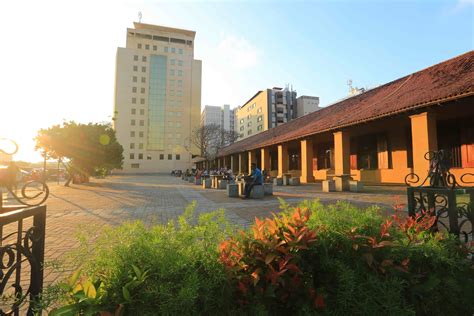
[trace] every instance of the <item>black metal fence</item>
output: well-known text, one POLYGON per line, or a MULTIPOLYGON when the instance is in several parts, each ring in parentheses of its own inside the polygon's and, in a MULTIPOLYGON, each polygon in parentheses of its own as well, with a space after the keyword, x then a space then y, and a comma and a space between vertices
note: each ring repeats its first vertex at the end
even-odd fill
POLYGON ((35 307, 42 291, 43 285, 43 269, 45 240, 46 206, 35 206, 26 208, 23 206, 12 206, 2 207, 0 202, 0 294, 2 295, 0 303, 0 315, 36 315, 35 311, 35 307))

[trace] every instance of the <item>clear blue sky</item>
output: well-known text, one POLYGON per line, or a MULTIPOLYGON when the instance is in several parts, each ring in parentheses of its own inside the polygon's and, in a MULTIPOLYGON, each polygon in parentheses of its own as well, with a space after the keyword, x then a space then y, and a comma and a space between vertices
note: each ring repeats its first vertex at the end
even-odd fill
POLYGON ((59 123, 64 119, 82 122, 109 121, 112 113, 115 70, 115 55, 117 47, 125 45, 126 27, 132 27, 139 10, 143 13, 143 22, 196 30, 195 58, 203 60, 202 104, 240 106, 258 90, 290 83, 299 94, 320 96, 323 107, 346 96, 348 91, 347 80, 352 78, 354 86, 371 88, 474 49, 474 0, 431 1, 238 1, 201 2, 197 1, 174 1, 84 0, 80 1, 58 0, 17 0, 0 2, 0 26, 2 30, 2 52, 0 60, 0 136, 12 137, 20 143, 22 149, 16 159, 36 160, 39 156, 33 154, 33 138, 39 128, 59 123), (21 118, 21 125, 11 117, 21 118))

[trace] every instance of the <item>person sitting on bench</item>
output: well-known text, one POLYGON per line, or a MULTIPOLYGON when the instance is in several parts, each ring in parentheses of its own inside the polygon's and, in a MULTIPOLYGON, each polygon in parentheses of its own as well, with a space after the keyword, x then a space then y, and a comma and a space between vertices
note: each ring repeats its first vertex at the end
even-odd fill
POLYGON ((245 197, 243 198, 249 198, 252 190, 255 185, 262 185, 263 183, 263 178, 261 170, 257 167, 255 163, 251 163, 251 172, 250 177, 251 175, 251 180, 245 183, 245 197))

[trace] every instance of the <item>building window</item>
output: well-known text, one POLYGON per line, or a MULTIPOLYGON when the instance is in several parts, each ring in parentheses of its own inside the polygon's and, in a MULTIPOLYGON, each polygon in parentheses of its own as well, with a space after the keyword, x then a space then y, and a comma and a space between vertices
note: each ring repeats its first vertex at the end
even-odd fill
POLYGON ((180 160, 180 155, 178 154, 176 154, 176 160, 180 160))
POLYGON ((263 129, 263 125, 259 125, 257 128, 257 130, 261 131, 263 129))
POLYGON ((141 77, 141 81, 142 83, 146 83, 146 78, 145 77, 141 77))
POLYGON ((147 61, 147 57, 146 56, 142 56, 142 62, 146 62, 147 61))
POLYGON ((172 160, 172 154, 168 154, 168 160, 172 160))
POLYGON ((134 61, 138 61, 138 55, 134 55, 134 61))
POLYGON ((135 93, 137 92, 137 87, 132 87, 132 92, 135 93))
POLYGON ((136 104, 136 98, 134 98, 136 97, 132 98, 132 104, 136 104))
POLYGON ((167 53, 168 53, 169 49, 168 47, 164 47, 164 52, 167 53))
POLYGON ((257 120, 259 122, 263 120, 263 116, 259 116, 257 120))
POLYGON ((159 157, 160 160, 164 160, 164 154, 160 154, 159 157))
POLYGON ((139 160, 143 160, 143 155, 144 154, 140 153, 139 152, 138 157, 139 160))
POLYGON ((142 131, 139 132, 139 137, 142 138, 144 137, 144 132, 142 131))
POLYGON ((240 131, 243 131, 244 130, 244 126, 241 126, 240 129, 240 131))
POLYGON ((135 149, 135 143, 130 143, 130 149, 135 149))
POLYGON ((131 168, 139 168, 139 164, 137 163, 133 164, 131 164, 131 168))
POLYGON ((149 50, 149 46, 150 48, 149 44, 146 44, 145 47, 145 49, 149 50))
POLYGON ((139 143, 139 149, 143 149, 144 148, 144 144, 143 143, 139 143))
POLYGON ((144 126, 144 120, 140 120, 139 124, 141 125, 139 126, 144 126))
POLYGON ((140 99, 140 104, 145 104, 145 99, 143 98, 140 99))
POLYGON ((257 111, 257 113, 261 113, 262 112, 262 108, 259 108, 257 111))
POLYGON ((247 126, 249 127, 252 126, 252 122, 248 122, 247 126))
POLYGON ((243 124, 244 123, 244 119, 240 119, 240 124, 243 124))
POLYGON ((178 64, 179 66, 183 66, 183 60, 178 60, 178 64))
POLYGON ((140 115, 144 115, 144 111, 145 113, 144 109, 140 109, 140 115))
POLYGON ((174 76, 175 74, 175 70, 173 69, 170 70, 170 75, 174 76))
POLYGON ((133 82, 137 82, 137 76, 133 76, 133 82))
POLYGON ((146 67, 144 66, 142 66, 141 70, 142 68, 142 72, 146 72, 146 67))
POLYGON ((129 156, 132 161, 134 158, 134 153, 130 153, 130 156, 129 156))
POLYGON ((171 53, 175 53, 176 51, 176 49, 175 48, 171 48, 171 53))
POLYGON ((142 87, 141 89, 141 93, 144 94, 145 92, 145 88, 142 87))
POLYGON ((140 43, 139 42, 137 46, 139 50, 140 49, 142 48, 142 44, 140 43))
POLYGON ((152 159, 151 155, 147 155, 147 160, 151 160, 152 159))
POLYGON ((131 122, 131 126, 135 126, 136 123, 134 119, 132 119, 131 122))
POLYGON ((131 131, 130 133, 130 137, 135 137, 135 131, 131 131))
POLYGON ((171 65, 175 65, 175 59, 171 59, 170 62, 171 65))
POLYGON ((131 109, 131 113, 132 115, 136 114, 136 109, 134 108, 131 109))
POLYGON ((183 54, 183 50, 181 47, 179 50, 179 54, 183 55, 181 54, 183 54))
POLYGON ((138 71, 138 66, 134 65, 133 67, 133 71, 138 71))
POLYGON ((155 45, 153 45, 153 51, 157 51, 157 46, 155 45))

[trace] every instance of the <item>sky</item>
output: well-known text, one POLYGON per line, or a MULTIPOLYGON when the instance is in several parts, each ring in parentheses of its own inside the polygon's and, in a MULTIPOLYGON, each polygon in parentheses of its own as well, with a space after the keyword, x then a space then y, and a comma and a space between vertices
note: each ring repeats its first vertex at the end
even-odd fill
POLYGON ((202 106, 230 104, 232 108, 241 105, 259 90, 289 84, 300 95, 318 96, 323 107, 347 96, 349 78, 356 87, 370 88, 390 81, 474 49, 474 0, 376 1, 190 1, 60 0, 24 1, 0 1, 0 137, 12 138, 19 143, 20 149, 14 160, 38 161, 42 158, 34 149, 34 137, 38 130, 69 120, 85 123, 92 122, 111 122, 114 98, 115 58, 117 47, 125 47, 126 27, 133 27, 133 21, 138 21, 138 12, 142 12, 142 22, 193 30, 197 32, 195 42, 195 58, 203 61, 202 106))

